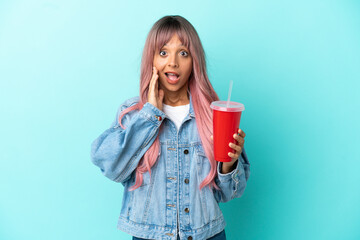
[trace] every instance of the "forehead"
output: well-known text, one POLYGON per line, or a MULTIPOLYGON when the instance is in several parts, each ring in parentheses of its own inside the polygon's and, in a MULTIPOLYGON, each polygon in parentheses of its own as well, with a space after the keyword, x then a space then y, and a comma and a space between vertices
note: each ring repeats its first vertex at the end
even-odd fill
POLYGON ((159 49, 165 46, 174 46, 172 45, 185 47, 189 49, 190 42, 188 37, 184 30, 180 29, 163 29, 156 33, 155 46, 158 50, 159 49))
POLYGON ((174 47, 186 47, 182 42, 178 36, 176 35, 178 34, 174 34, 169 41, 164 44, 164 48, 165 46, 174 47))

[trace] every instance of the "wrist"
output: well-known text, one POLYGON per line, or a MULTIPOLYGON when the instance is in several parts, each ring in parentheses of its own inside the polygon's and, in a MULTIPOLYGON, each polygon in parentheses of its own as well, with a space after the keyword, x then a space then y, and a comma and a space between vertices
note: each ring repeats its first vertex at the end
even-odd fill
POLYGON ((230 162, 224 162, 222 163, 222 167, 221 172, 224 174, 228 173, 232 171, 236 168, 236 164, 238 160, 236 160, 236 161, 232 163, 230 162))

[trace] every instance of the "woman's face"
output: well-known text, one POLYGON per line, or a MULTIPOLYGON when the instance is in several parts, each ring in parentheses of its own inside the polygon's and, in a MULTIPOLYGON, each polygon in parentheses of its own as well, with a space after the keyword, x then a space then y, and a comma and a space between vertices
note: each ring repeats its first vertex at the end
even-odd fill
POLYGON ((192 58, 189 51, 181 42, 177 35, 178 34, 174 34, 170 40, 160 49, 155 52, 153 63, 156 68, 157 68, 160 81, 161 88, 165 91, 165 95, 171 93, 169 92, 182 94, 183 93, 187 94, 187 90, 189 77, 192 71, 192 58))

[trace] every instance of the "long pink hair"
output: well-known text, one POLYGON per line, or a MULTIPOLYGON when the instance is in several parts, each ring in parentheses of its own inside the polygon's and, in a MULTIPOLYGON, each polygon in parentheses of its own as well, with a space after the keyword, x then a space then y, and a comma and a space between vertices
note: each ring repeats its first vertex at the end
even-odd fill
MULTIPOLYGON (((140 99, 139 103, 124 110, 119 117, 119 123, 124 130, 125 128, 121 123, 122 117, 129 112, 136 109, 140 110, 147 101, 149 85, 152 75, 153 60, 156 49, 161 49, 171 38, 176 33, 182 43, 188 48, 193 59, 193 67, 192 72, 189 78, 189 88, 192 98, 193 107, 196 117, 195 117, 203 148, 211 166, 210 172, 199 186, 200 191, 205 185, 219 189, 214 180, 217 175, 217 163, 214 158, 213 145, 210 137, 212 134, 212 111, 209 107, 212 101, 219 100, 218 96, 214 90, 208 78, 206 69, 205 54, 199 37, 194 27, 184 18, 180 16, 165 16, 157 21, 151 29, 147 37, 143 51, 141 66, 140 85, 140 99)), ((143 179, 143 174, 148 170, 151 178, 151 168, 158 159, 160 142, 159 133, 151 146, 140 161, 136 169, 136 182, 128 191, 134 190, 141 186, 143 179)), ((160 132, 162 128, 160 125, 160 132)))

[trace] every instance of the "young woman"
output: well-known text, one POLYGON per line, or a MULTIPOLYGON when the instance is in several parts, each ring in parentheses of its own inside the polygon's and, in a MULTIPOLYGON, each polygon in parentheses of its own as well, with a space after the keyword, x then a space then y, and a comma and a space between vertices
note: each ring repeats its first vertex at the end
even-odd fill
POLYGON ((93 142, 91 154, 93 163, 99 167, 104 175, 114 181, 122 183, 125 188, 118 225, 119 229, 132 235, 134 239, 177 239, 186 240, 204 239, 221 240, 225 239, 225 221, 218 202, 226 202, 243 194, 250 173, 248 160, 244 148, 245 133, 241 130, 233 136, 238 144, 229 144, 233 151, 229 155, 233 161, 224 163, 216 161, 213 156, 212 133, 212 112, 210 102, 220 100, 208 79, 203 48, 196 30, 187 20, 180 16, 165 16, 155 23, 148 35, 143 52, 140 81, 140 97, 130 98, 119 107, 114 123, 93 142))

